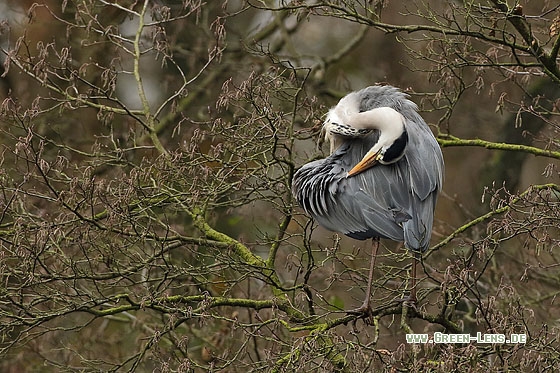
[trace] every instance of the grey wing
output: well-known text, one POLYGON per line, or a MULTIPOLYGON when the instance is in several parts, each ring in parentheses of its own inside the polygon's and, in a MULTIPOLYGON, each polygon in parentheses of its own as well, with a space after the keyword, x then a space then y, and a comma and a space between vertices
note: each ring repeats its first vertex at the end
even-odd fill
MULTIPOLYGON (((365 227, 370 227, 370 232, 366 231, 364 237, 371 233, 377 232, 379 236, 405 242, 406 246, 411 250, 422 251, 426 250, 429 246, 433 224, 433 218, 437 194, 441 186, 443 164, 430 160, 433 158, 438 159, 438 154, 442 155, 434 138, 433 143, 423 138, 421 146, 407 146, 404 157, 393 165, 377 165, 368 170, 349 179, 353 189, 358 198, 352 198, 359 202, 355 204, 348 203, 354 214, 362 214, 365 227), (437 148, 431 149, 434 143, 437 148)), ((340 203, 344 204, 347 198, 341 196, 340 203)), ((342 196, 347 196, 351 193, 342 193, 342 196)))
POLYGON ((406 167, 399 173, 408 179, 406 182, 411 193, 409 203, 406 209, 412 218, 403 222, 404 236, 405 242, 410 249, 417 250, 425 250, 429 245, 433 223, 433 217, 437 195, 442 188, 444 165, 441 150, 429 127, 418 113, 416 104, 406 98, 409 96, 390 86, 373 86, 364 89, 362 95, 361 110, 368 110, 376 107, 387 106, 399 111, 405 119, 405 127, 409 138, 404 157, 396 164, 406 167))
POLYGON ((437 196, 442 187, 444 167, 443 158, 440 147, 429 128, 418 114, 406 116, 405 125, 409 139, 404 157, 409 171, 411 194, 411 208, 410 212, 413 218, 404 224, 405 241, 411 249, 424 251, 429 245, 433 224, 433 218, 437 196))
POLYGON ((407 208, 409 201, 409 195, 403 185, 404 180, 400 174, 401 168, 395 165, 384 166, 374 167, 353 177, 345 179, 345 188, 338 199, 338 203, 342 211, 345 211, 347 215, 355 217, 353 224, 346 227, 347 231, 343 232, 351 237, 359 239, 366 239, 372 237, 382 237, 397 241, 404 241, 403 223, 411 218, 407 208))
POLYGON ((407 198, 393 187, 396 179, 405 180, 402 176, 397 174, 400 168, 389 166, 375 167, 361 174, 349 178, 345 175, 360 159, 377 140, 377 134, 373 134, 363 139, 357 139, 346 142, 330 156, 324 160, 316 161, 303 166, 294 176, 293 187, 296 198, 305 211, 310 215, 321 225, 330 230, 339 232, 357 239, 365 239, 378 236, 398 241, 404 240, 402 222, 411 218, 401 206, 407 198))
POLYGON ((414 193, 422 200, 426 199, 434 190, 438 191, 442 188, 444 167, 443 156, 438 143, 427 125, 417 113, 413 113, 413 115, 406 115, 405 125, 408 135, 409 141, 405 155, 410 166, 411 184, 414 193))

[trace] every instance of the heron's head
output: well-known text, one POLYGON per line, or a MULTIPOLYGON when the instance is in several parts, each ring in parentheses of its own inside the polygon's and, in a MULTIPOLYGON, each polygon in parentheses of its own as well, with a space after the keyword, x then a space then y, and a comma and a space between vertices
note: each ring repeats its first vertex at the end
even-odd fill
POLYGON ((405 129, 398 138, 393 141, 382 144, 378 141, 364 156, 361 161, 357 164, 348 172, 347 177, 351 177, 363 172, 377 164, 389 165, 397 162, 404 156, 406 145, 408 141, 408 135, 405 129))
POLYGON ((404 155, 408 139, 408 134, 406 130, 404 117, 394 109, 387 107, 380 107, 361 113, 360 121, 364 121, 370 124, 371 127, 380 130, 380 135, 378 140, 373 146, 353 168, 348 173, 348 177, 353 176, 365 171, 378 163, 386 165, 398 162, 404 155))
MULTIPOLYGON (((408 140, 408 136, 405 127, 405 118, 400 112, 394 109, 390 101, 386 103, 391 106, 376 106, 364 105, 364 101, 368 102, 372 100, 370 89, 350 93, 343 98, 327 113, 323 128, 325 140, 329 140, 331 147, 331 153, 339 147, 343 141, 349 138, 363 137, 374 130, 379 131, 379 138, 372 148, 365 154, 359 163, 348 172, 348 176, 356 175, 379 163, 384 164, 394 163, 402 158, 408 140)), ((384 104, 379 102, 375 103, 384 104)))

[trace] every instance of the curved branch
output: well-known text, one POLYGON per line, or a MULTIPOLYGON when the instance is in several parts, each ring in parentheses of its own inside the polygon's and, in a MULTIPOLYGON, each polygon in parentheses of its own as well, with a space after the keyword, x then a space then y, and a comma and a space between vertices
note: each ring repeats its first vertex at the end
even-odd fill
POLYGON ((476 218, 465 224, 457 229, 444 239, 429 249, 423 257, 427 258, 434 252, 446 245, 460 234, 464 232, 468 229, 493 217, 493 216, 501 214, 510 210, 512 206, 523 198, 532 191, 539 190, 552 189, 560 193, 560 185, 549 183, 550 184, 533 185, 513 199, 505 206, 489 212, 476 218))
POLYGON ((518 144, 499 143, 478 139, 462 139, 449 135, 444 135, 437 138, 438 143, 443 147, 468 146, 472 146, 483 147, 487 149, 493 149, 497 150, 525 152, 538 156, 560 159, 560 152, 556 151, 548 150, 530 146, 518 144))

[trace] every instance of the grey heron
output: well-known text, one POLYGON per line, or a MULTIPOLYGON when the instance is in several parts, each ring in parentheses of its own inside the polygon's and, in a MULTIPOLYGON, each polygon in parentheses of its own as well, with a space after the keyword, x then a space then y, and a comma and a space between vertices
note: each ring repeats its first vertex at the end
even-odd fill
POLYGON ((380 238, 403 242, 414 255, 409 299, 416 302, 416 265, 421 255, 429 246, 437 196, 442 187, 444 164, 441 150, 433 134, 418 112, 416 104, 409 100, 408 96, 395 87, 376 85, 346 95, 328 112, 323 127, 326 139, 330 141, 331 153, 327 158, 304 164, 293 176, 293 193, 301 207, 321 226, 359 240, 374 239, 365 299, 363 305, 354 311, 370 316, 372 311, 370 298, 376 257, 380 238))

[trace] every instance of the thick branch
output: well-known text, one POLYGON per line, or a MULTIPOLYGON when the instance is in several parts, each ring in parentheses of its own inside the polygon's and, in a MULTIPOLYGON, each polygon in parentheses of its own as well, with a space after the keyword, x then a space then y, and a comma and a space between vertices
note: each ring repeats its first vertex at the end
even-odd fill
POLYGON ((514 9, 509 9, 507 3, 500 0, 491 0, 497 9, 505 14, 507 19, 521 36, 526 43, 531 53, 541 64, 548 76, 560 84, 560 70, 556 62, 556 57, 558 50, 554 51, 554 47, 551 54, 547 54, 546 52, 532 33, 530 25, 522 14, 522 7, 518 4, 514 9))

